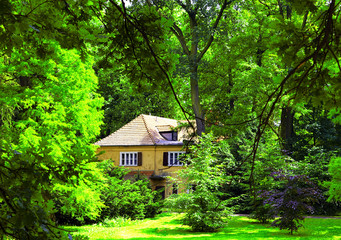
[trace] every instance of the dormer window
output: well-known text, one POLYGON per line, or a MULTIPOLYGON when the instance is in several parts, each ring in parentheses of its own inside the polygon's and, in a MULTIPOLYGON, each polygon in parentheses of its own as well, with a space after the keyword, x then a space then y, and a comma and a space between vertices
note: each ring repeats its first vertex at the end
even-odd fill
POLYGON ((172 126, 168 125, 160 125, 162 126, 157 126, 159 133, 165 140, 170 141, 177 141, 178 139, 178 133, 172 129, 172 126))
POLYGON ((175 141, 179 140, 177 138, 177 132, 173 131, 169 132, 160 132, 161 136, 167 140, 170 141, 175 141))

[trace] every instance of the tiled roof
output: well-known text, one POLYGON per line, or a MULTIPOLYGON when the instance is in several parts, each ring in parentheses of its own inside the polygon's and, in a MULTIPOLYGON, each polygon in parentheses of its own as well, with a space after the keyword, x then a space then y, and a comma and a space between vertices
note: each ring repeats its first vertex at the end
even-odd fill
POLYGON ((159 130, 160 126, 163 131, 164 126, 168 126, 167 129, 175 128, 178 124, 177 120, 148 115, 144 115, 142 114, 115 132, 95 143, 96 145, 103 146, 125 146, 158 145, 180 145, 184 144, 180 141, 169 141, 165 139, 160 135, 159 130))
POLYGON ((157 128, 159 132, 167 132, 172 131, 172 126, 168 125, 157 125, 156 128, 157 128))

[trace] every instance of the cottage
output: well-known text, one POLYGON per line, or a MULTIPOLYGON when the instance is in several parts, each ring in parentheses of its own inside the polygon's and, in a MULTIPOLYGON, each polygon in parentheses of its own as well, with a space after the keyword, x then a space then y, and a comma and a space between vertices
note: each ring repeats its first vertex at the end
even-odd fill
POLYGON ((183 128, 180 130, 175 130, 179 123, 177 120, 154 116, 146 115, 141 115, 110 135, 95 143, 100 146, 98 152, 102 151, 106 152, 100 155, 100 159, 113 159, 116 166, 123 166, 129 169, 130 173, 126 176, 129 178, 138 173, 145 175, 150 179, 151 185, 153 190, 162 189, 163 198, 167 197, 172 194, 177 193, 178 189, 169 182, 168 176, 174 176, 178 170, 182 168, 183 164, 179 159, 181 155, 185 153, 183 147, 184 136, 188 136, 187 130, 183 128))

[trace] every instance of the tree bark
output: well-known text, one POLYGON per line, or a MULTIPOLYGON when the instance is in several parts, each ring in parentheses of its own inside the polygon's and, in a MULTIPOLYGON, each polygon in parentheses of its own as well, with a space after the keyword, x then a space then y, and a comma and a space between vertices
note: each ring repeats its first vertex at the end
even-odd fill
POLYGON ((294 129, 293 125, 294 115, 295 114, 291 107, 283 107, 282 109, 281 116, 280 135, 282 142, 282 150, 287 153, 290 153, 292 148, 291 140, 294 135, 294 129))
POLYGON ((204 131, 205 133, 205 115, 202 109, 200 101, 199 84, 198 67, 201 60, 210 47, 214 39, 214 31, 217 27, 223 15, 223 13, 227 6, 233 2, 233 0, 228 1, 224 0, 222 4, 219 12, 212 26, 212 32, 208 40, 204 46, 206 46, 198 53, 199 40, 200 41, 198 34, 197 11, 198 13, 199 3, 188 1, 182 2, 184 1, 177 0, 177 2, 186 12, 189 18, 190 22, 190 47, 188 47, 187 42, 181 29, 174 23, 171 30, 175 36, 176 36, 180 43, 184 53, 186 54, 189 62, 190 77, 191 95, 191 99, 192 107, 195 117, 196 121, 197 135, 201 136, 204 131))
POLYGON ((205 133, 205 117, 202 110, 200 102, 199 88, 198 83, 198 63, 194 63, 194 66, 191 66, 191 74, 190 78, 191 88, 191 99, 193 111, 195 115, 197 133, 200 137, 204 131, 205 133))

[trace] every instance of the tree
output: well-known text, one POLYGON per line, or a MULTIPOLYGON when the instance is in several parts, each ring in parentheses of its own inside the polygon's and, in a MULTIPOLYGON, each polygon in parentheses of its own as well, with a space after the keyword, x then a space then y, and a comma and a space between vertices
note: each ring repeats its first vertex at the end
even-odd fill
POLYGON ((199 65, 201 61, 213 42, 215 32, 223 15, 224 11, 233 1, 224 0, 220 5, 220 1, 188 1, 184 2, 180 1, 147 1, 147 5, 137 1, 128 7, 124 1, 120 5, 111 0, 107 7, 111 10, 107 12, 105 19, 113 19, 113 12, 121 14, 125 20, 121 25, 123 30, 124 36, 128 36, 125 43, 128 47, 128 55, 136 59, 139 70, 155 83, 155 79, 160 79, 160 75, 163 77, 170 86, 177 100, 178 104, 181 104, 172 84, 171 78, 174 62, 179 61, 179 57, 166 51, 171 48, 173 41, 166 38, 170 38, 169 34, 162 30, 162 28, 169 30, 176 38, 182 50, 179 56, 186 55, 185 61, 179 64, 186 66, 186 77, 189 77, 189 81, 191 98, 191 103, 197 125, 197 132, 200 136, 205 130, 205 118, 200 99, 199 88, 199 77, 198 73, 199 65), (156 65, 158 74, 155 74, 155 67, 151 73, 147 65, 151 61, 156 65), (181 14, 180 19, 173 15, 175 13, 181 14), (157 38, 155 32, 159 34, 157 38), (142 51, 146 54, 141 55, 142 51), (149 31, 153 29, 154 33, 149 31), (149 14, 147 19, 146 13, 149 14))
POLYGON ((97 91, 104 99, 103 110, 104 113, 103 124, 101 128, 101 134, 96 138, 100 139, 105 137, 117 130, 131 120, 141 114, 149 114, 177 119, 181 118, 180 110, 174 99, 167 91, 163 92, 162 90, 153 88, 149 85, 139 88, 132 83, 122 72, 122 70, 110 68, 110 69, 103 68, 99 69, 95 66, 96 71, 99 81, 99 87, 97 91))
POLYGON ((226 177, 223 169, 233 163, 233 158, 229 151, 225 142, 212 144, 213 139, 211 134, 207 134, 202 136, 200 143, 196 146, 191 147, 191 151, 190 156, 183 160, 187 162, 186 168, 179 171, 177 179, 173 179, 178 183, 180 189, 188 189, 189 193, 184 193, 177 195, 173 195, 166 201, 165 206, 174 211, 184 212, 185 216, 182 220, 183 224, 188 225, 195 231, 199 231, 203 232, 210 231, 214 231, 226 225, 228 216, 232 211, 227 206, 228 201, 224 197, 221 187, 226 181, 226 177))
MULTIPOLYGON (((4 54, 1 60, 0 108, 3 113, 0 125, 1 160, 0 165, 1 193, 0 198, 1 205, 0 226, 1 234, 21 239, 40 238, 62 238, 54 228, 53 218, 54 208, 52 194, 54 186, 68 183, 72 177, 77 179, 72 183, 77 186, 79 182, 85 179, 86 164, 95 160, 95 146, 90 144, 98 133, 102 115, 99 110, 103 100, 95 92, 97 85, 97 79, 92 68, 92 61, 90 57, 83 63, 78 52, 74 50, 63 50, 58 43, 52 40, 43 40, 42 44, 48 53, 44 59, 35 54, 37 50, 31 41, 24 42, 24 48, 13 47, 10 54, 4 54)), ((100 200, 98 199, 96 205, 100 207, 100 200)))
POLYGON ((125 180, 124 177, 128 172, 127 170, 121 167, 116 167, 112 160, 106 160, 99 164, 99 167, 105 171, 105 175, 107 179, 104 183, 106 186, 102 191, 102 198, 106 206, 101 213, 101 220, 122 217, 133 219, 141 219, 151 217, 155 217, 155 215, 161 212, 162 203, 160 198, 158 198, 159 194, 155 191, 152 191, 149 180, 145 176, 138 174, 133 179, 125 180))
POLYGON ((176 1, 181 8, 181 9, 185 14, 187 19, 184 19, 185 23, 189 24, 189 29, 184 35, 185 28, 181 29, 174 20, 171 30, 178 40, 182 48, 183 52, 187 57, 187 64, 190 75, 191 97, 192 107, 196 120, 197 128, 197 132, 199 136, 205 131, 205 116, 200 102, 198 69, 201 61, 213 42, 215 33, 225 10, 233 1, 224 0, 221 5, 216 1, 188 1, 184 2, 180 1, 176 1))
MULTIPOLYGON (((37 193, 40 209, 50 209, 48 187, 58 181, 71 184, 68 176, 80 176, 86 163, 93 157, 93 149, 87 145, 98 131, 99 116, 95 111, 100 105, 99 96, 94 93, 96 85, 91 67, 92 63, 87 53, 102 55, 100 61, 96 61, 97 73, 106 68, 115 68, 115 73, 120 79, 113 84, 114 89, 125 80, 120 76, 128 77, 139 88, 146 88, 154 102, 153 88, 166 89, 166 94, 173 93, 183 112, 188 112, 183 107, 184 103, 192 106, 196 118, 199 136, 205 129, 206 116, 217 134, 231 138, 243 136, 239 129, 252 132, 253 141, 251 151, 244 155, 241 164, 250 164, 250 183, 255 185, 257 153, 268 130, 288 138, 292 133, 293 111, 299 118, 299 107, 309 103, 314 107, 321 106, 333 122, 340 123, 340 65, 339 61, 340 3, 334 0, 326 2, 309 0, 236 2, 228 1, 132 1, 130 5, 125 1, 55 1, 33 0, 29 2, 2 0, 0 10, 0 29, 1 77, 1 147, 1 173, 3 177, 2 202, 3 212, 16 213, 23 203, 17 199, 25 199, 25 206, 29 216, 34 215, 29 199, 37 196, 24 191, 24 186, 31 185, 34 193, 37 193), (283 109, 282 128, 278 133, 281 108, 283 109), (9 182, 13 174, 18 181, 9 182), (36 170, 45 173, 35 177, 36 170), (18 196, 9 189, 16 189, 18 196), (186 98, 191 91, 191 100, 186 98), (211 71, 220 77, 212 76, 211 71), (83 76, 85 82, 77 76, 83 76), (225 91, 216 91, 224 87, 225 91)), ((44 234, 45 230, 35 220, 29 223, 33 234, 44 234)), ((27 231, 8 229, 10 225, 5 225, 5 234, 26 234, 27 231)), ((314 137, 316 146, 323 139, 314 137)), ((108 94, 107 102, 109 106, 112 95, 108 94)), ((48 218, 46 214, 40 214, 41 219, 48 218)), ((22 221, 14 218, 10 221, 22 221)))
POLYGON ((273 226, 277 226, 281 229, 286 229, 290 230, 290 234, 293 234, 293 231, 297 231, 299 227, 303 225, 299 222, 304 220, 304 215, 308 212, 312 213, 314 209, 311 205, 313 203, 323 199, 322 193, 317 189, 315 185, 307 176, 301 175, 294 175, 292 176, 274 172, 272 176, 277 180, 283 181, 281 188, 267 191, 263 192, 260 197, 265 198, 264 204, 270 204, 274 209, 275 213, 281 217, 275 220, 272 224, 273 226))

